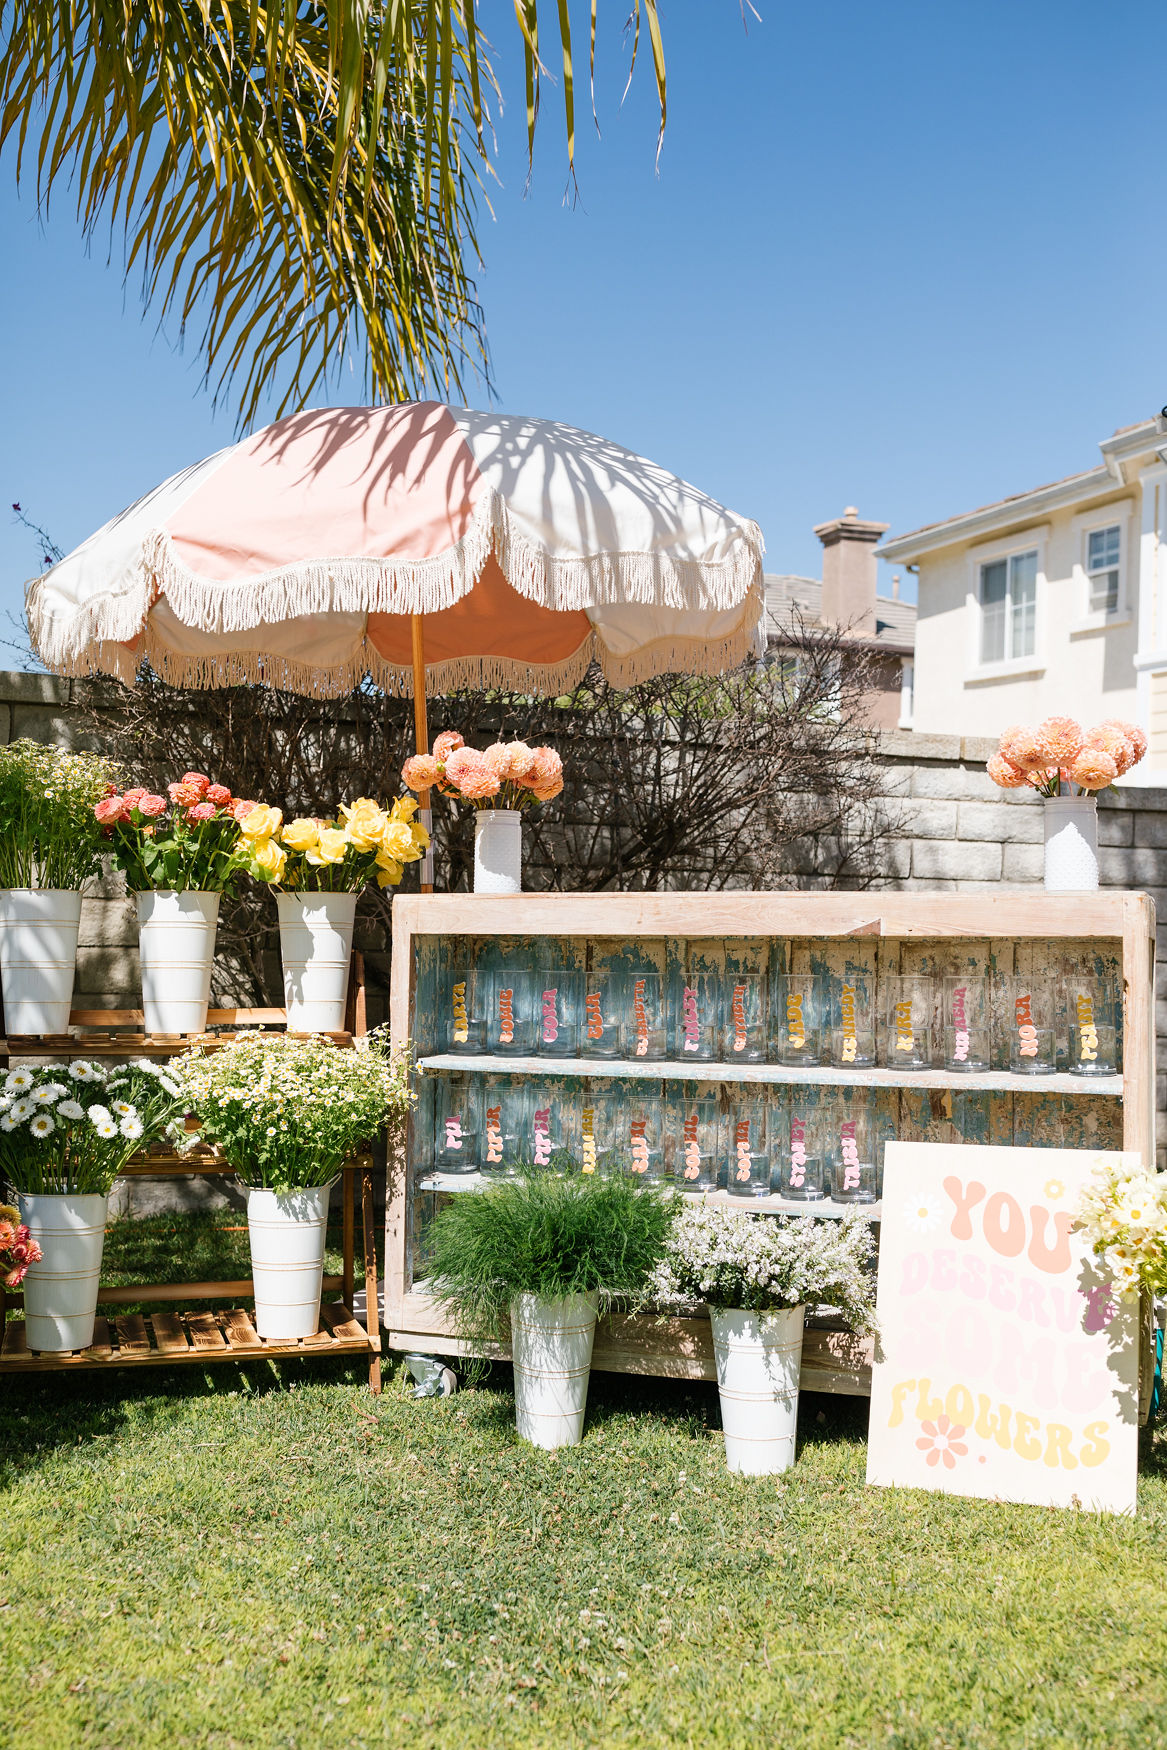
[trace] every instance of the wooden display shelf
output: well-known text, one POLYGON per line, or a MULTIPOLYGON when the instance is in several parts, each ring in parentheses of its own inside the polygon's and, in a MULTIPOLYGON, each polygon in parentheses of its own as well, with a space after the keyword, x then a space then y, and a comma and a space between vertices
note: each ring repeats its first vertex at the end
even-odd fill
MULTIPOLYGON (((1002 887, 993 893, 808 893, 770 892, 394 896, 391 1035, 398 1047, 412 1040, 419 1064, 436 1077, 460 1073, 678 1081, 723 1085, 751 1082, 818 1090, 868 1089, 876 1123, 907 1139, 1031 1146, 1062 1138, 1061 1146, 1129 1150, 1150 1164, 1155 1160, 1154 905, 1147 894, 1110 890, 1076 896, 1002 887), (884 976, 1068 977, 1088 966, 1113 979, 1122 994, 1123 1074, 1092 1079, 1064 1072, 1028 1078, 999 1067, 981 1074, 819 1067, 801 1071, 778 1065, 446 1053, 436 999, 451 966, 485 968, 492 978, 504 967, 613 968, 631 957, 673 980, 681 968, 822 971, 833 979, 853 966, 876 987, 884 976), (980 1096, 958 1106, 960 1093, 980 1096)), ((385 1321, 390 1347, 464 1354, 449 1315, 432 1303, 414 1273, 415 1224, 429 1215, 431 1192, 474 1188, 432 1171, 432 1144, 419 1109, 394 1163, 386 1222, 385 1321)), ((708 1320, 615 1316, 600 1322, 593 1365, 600 1369, 713 1378, 712 1341, 708 1320)), ((806 1389, 864 1393, 869 1390, 871 1344, 810 1326, 801 1381, 806 1389)), ((779 1197, 745 1200, 719 1191, 710 1201, 761 1212, 840 1214, 839 1206, 797 1204, 779 1197)), ((874 1204, 863 1212, 876 1222, 883 1211, 874 1204)))
POLYGON ((936 1090, 959 1092, 1055 1093, 1067 1095, 1123 1097, 1122 1075, 1089 1076, 1068 1072, 1028 1075, 999 1071, 961 1073, 938 1069, 911 1071, 875 1067, 852 1070, 830 1066, 796 1068, 768 1063, 734 1063, 722 1061, 680 1062, 674 1060, 610 1059, 446 1053, 418 1058, 418 1069, 430 1071, 689 1081, 716 1083, 755 1083, 776 1085, 936 1090))
MULTIPOLYGON (((380 1357, 380 1335, 368 1332, 354 1316, 351 1307, 339 1301, 322 1306, 320 1327, 314 1336, 301 1340, 265 1340, 259 1337, 246 1310, 141 1314, 96 1319, 92 1346, 76 1352, 33 1352, 26 1347, 24 1319, 10 1319, 5 1326, 0 1354, 0 1372, 38 1372, 131 1366, 259 1360, 304 1355, 360 1354, 380 1357)), ((182 1284, 179 1291, 186 1298, 199 1298, 198 1288, 227 1285, 182 1284)), ((141 1290, 125 1290, 126 1297, 141 1298, 141 1290)), ((105 1290, 100 1298, 106 1302, 113 1297, 105 1290)))
MULTIPOLYGON (((793 1200, 776 1194, 750 1197, 736 1196, 723 1189, 696 1193, 679 1190, 669 1181, 665 1181, 666 1189, 675 1194, 700 1199, 711 1206, 736 1210, 746 1213, 763 1213, 841 1219, 851 1210, 875 1224, 882 1219, 882 1202, 844 1205, 828 1198, 812 1201, 793 1200)), ((415 1178, 415 1190, 419 1192, 442 1193, 460 1193, 481 1191, 493 1184, 504 1182, 504 1175, 485 1175, 480 1172, 457 1174, 435 1172, 415 1178)))

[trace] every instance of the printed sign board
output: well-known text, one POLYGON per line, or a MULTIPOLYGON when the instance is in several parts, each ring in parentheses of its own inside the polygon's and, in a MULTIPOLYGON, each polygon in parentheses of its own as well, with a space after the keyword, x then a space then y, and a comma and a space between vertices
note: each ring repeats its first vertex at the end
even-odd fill
POLYGON ((880 1332, 873 1375, 867 1481, 1015 1502, 1132 1512, 1135 1506, 1138 1423, 1138 1302, 1117 1301, 1082 1237, 1070 1229, 1079 1192, 1100 1157, 1096 1151, 893 1142, 886 1147, 877 1304, 880 1332))

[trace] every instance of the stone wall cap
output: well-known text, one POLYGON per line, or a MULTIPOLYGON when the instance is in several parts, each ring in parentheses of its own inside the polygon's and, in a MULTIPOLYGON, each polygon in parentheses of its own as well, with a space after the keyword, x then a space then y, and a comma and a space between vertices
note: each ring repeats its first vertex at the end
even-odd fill
POLYGON ((66 678, 45 673, 13 671, 0 671, 0 701, 57 705, 67 705, 70 701, 70 681, 66 678))

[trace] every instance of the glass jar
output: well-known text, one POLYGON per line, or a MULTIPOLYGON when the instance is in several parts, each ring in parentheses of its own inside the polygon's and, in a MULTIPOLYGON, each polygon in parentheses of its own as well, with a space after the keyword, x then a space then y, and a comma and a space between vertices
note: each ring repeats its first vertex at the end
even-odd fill
POLYGON ((833 1201, 854 1204, 869 1204, 877 1201, 880 1189, 878 1155, 870 1104, 865 1090, 849 1088, 838 1091, 832 1109, 829 1154, 830 1181, 833 1201))
POLYGON ((530 1082, 524 1117, 525 1128, 524 1157, 533 1168, 563 1171, 570 1164, 573 1115, 571 1093, 566 1083, 539 1078, 530 1082))
POLYGON ((664 1173, 663 1128, 663 1113, 661 1097, 655 1089, 651 1092, 635 1091, 621 1100, 618 1121, 618 1147, 623 1165, 632 1177, 646 1182, 660 1180, 664 1173))
POLYGON ((991 1065, 988 979, 960 976, 946 976, 943 985, 943 1045, 945 1069, 958 1073, 986 1072, 991 1065))
POLYGON ((765 1062, 767 1057, 768 1036, 768 996, 766 974, 757 972, 727 973, 723 981, 721 1025, 721 1058, 733 1062, 765 1062))
POLYGON ((477 981, 473 972, 455 970, 446 981, 443 1001, 442 1036, 445 1049, 452 1053, 481 1054, 485 1048, 485 1019, 479 1011, 477 981))
POLYGON ((535 1010, 537 981, 530 970, 500 970, 489 976, 489 995, 486 1007, 485 1045, 487 1053, 494 1055, 527 1056, 533 1053, 536 1041, 535 1010))
POLYGON ((743 1197, 769 1196, 771 1187, 771 1131, 769 1103, 763 1098, 737 1098, 732 1091, 723 1123, 723 1152, 727 1166, 727 1188, 731 1195, 743 1197))
POLYGON ((1107 978, 1087 975, 1067 979, 1065 986, 1065 1003, 1068 1022, 1071 1072, 1080 1076, 1116 1075, 1119 1067, 1118 1044, 1118 1005, 1114 982, 1107 978))
POLYGON ((856 975, 849 970, 836 987, 832 987, 828 1001, 828 1016, 830 1059, 834 1066, 846 1068, 865 1068, 874 1066, 876 1059, 874 1008, 872 998, 872 981, 866 976, 856 975))
POLYGON ((482 1095, 482 1122, 483 1144, 480 1157, 480 1171, 495 1176, 514 1176, 530 1163, 527 1114, 530 1090, 523 1081, 507 1076, 489 1076, 484 1079, 482 1095))
POLYGON ((478 1171, 480 1160, 482 1099, 480 1081, 477 1077, 440 1075, 436 1086, 434 1138, 434 1170, 447 1174, 468 1174, 478 1171))
POLYGON ((1051 1074, 1056 1070, 1055 998, 1051 982, 1043 977, 1017 976, 1012 980, 1009 994, 1010 1032, 1009 1067, 1012 1072, 1021 1075, 1051 1074))
POLYGON ((582 1174, 588 1175, 613 1169, 613 1153, 618 1141, 619 1099, 609 1088, 595 1089, 581 1087, 572 1104, 572 1117, 570 1151, 582 1174))
POLYGON ((669 1089, 665 1102, 666 1116, 666 1164, 678 1189, 690 1192, 705 1192, 717 1188, 720 1114, 719 1103, 715 1095, 690 1096, 675 1086, 669 1089))
POLYGON ((678 1060, 700 1062, 713 1060, 716 1054, 719 999, 718 977, 713 972, 694 972, 685 974, 677 994, 677 1010, 675 1022, 676 1053, 678 1060))
POLYGON ((633 974, 631 981, 631 998, 622 1027, 622 1047, 625 1057, 652 1060, 664 1059, 667 1054, 667 1034, 663 1004, 663 980, 659 973, 633 974))
POLYGON ((889 1069, 917 1070, 931 1068, 933 1060, 933 979, 923 975, 896 975, 885 980, 885 1013, 884 1062, 889 1069))
POLYGON ((544 1056, 573 1057, 579 1055, 584 980, 581 972, 549 967, 540 971, 537 982, 536 1008, 537 1052, 544 1056))
POLYGON ((618 980, 600 973, 588 973, 585 980, 583 1015, 580 1042, 580 1056, 613 1059, 620 1055, 622 1038, 620 989, 618 980))
POLYGON ((821 1036, 824 1000, 823 980, 816 975, 808 973, 787 973, 779 975, 776 981, 775 1045, 774 1054, 780 1064, 791 1067, 817 1066, 821 1059, 821 1036))
POLYGON ((829 1183, 825 1155, 821 1101, 813 1095, 809 1097, 799 1089, 791 1088, 780 1162, 780 1183, 783 1196, 796 1201, 809 1202, 821 1201, 827 1196, 829 1183))

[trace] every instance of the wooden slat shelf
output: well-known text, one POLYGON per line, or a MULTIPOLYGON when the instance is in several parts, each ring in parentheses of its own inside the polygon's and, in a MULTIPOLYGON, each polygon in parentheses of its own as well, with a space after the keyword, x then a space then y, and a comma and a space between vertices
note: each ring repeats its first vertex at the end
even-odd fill
MULTIPOLYGON (((723 1189, 699 1193, 686 1193, 665 1180, 667 1188, 679 1195, 699 1196, 712 1206, 739 1210, 746 1213, 767 1213, 840 1219, 850 1210, 854 1210, 872 1223, 882 1220, 882 1202, 846 1205, 830 1199, 803 1201, 786 1198, 777 1194, 749 1197, 736 1196, 723 1189)), ((415 1189, 420 1192, 443 1193, 476 1192, 503 1181, 505 1175, 485 1175, 479 1172, 460 1174, 435 1172, 415 1179, 415 1189)))
POLYGON ((0 1360, 0 1372, 40 1372, 110 1367, 235 1361, 304 1355, 332 1356, 343 1353, 380 1356, 380 1339, 369 1334, 342 1301, 322 1306, 320 1328, 314 1336, 300 1341, 265 1341, 258 1336, 248 1311, 159 1313, 95 1319, 94 1342, 88 1349, 69 1353, 34 1353, 26 1348, 24 1319, 9 1319, 5 1327, 0 1360))
POLYGON ((1088 1076, 1065 1072, 1031 1076, 999 1071, 966 1074, 939 1069, 913 1071, 878 1068, 851 1070, 833 1066, 793 1068, 769 1063, 691 1062, 582 1058, 445 1053, 420 1057, 417 1068, 430 1071, 586 1077, 608 1077, 711 1082, 943 1090, 968 1093, 982 1091, 1123 1097, 1123 1076, 1088 1076))
MULTIPOLYGON (((11 1058, 71 1056, 82 1057, 136 1056, 167 1057, 184 1054, 196 1044, 208 1050, 219 1049, 238 1038, 239 1034, 232 1031, 192 1035, 150 1035, 125 1031, 24 1036, 10 1035, 0 1040, 0 1053, 11 1058)), ((322 1035, 339 1045, 351 1045, 353 1036, 343 1031, 322 1035)), ((279 1036, 304 1039, 320 1035, 283 1031, 279 1036)))

